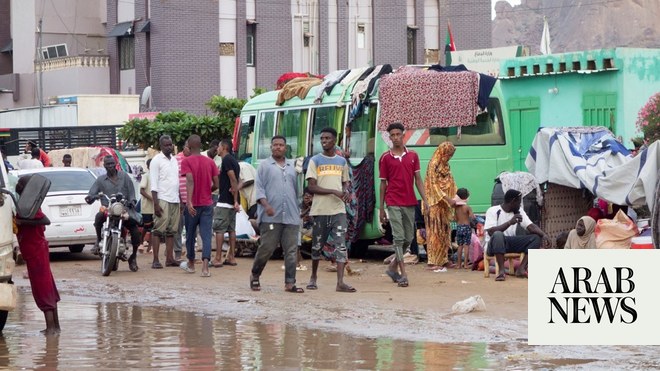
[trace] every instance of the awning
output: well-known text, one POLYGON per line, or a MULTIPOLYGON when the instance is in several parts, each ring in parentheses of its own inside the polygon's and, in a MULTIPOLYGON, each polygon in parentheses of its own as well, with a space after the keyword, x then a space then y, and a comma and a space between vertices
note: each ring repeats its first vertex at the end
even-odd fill
POLYGON ((138 32, 145 33, 149 33, 150 31, 150 20, 148 20, 138 31, 138 32))
POLYGON ((132 21, 128 21, 128 22, 117 23, 111 31, 109 32, 108 37, 119 37, 132 35, 133 33, 132 27, 133 23, 132 21))
POLYGON ((0 53, 9 53, 13 51, 13 42, 11 39, 4 47, 0 48, 0 53))

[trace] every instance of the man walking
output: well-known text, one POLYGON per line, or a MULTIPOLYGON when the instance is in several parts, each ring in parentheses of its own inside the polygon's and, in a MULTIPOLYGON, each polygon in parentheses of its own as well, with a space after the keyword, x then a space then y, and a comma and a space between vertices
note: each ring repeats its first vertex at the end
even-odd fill
POLYGON ((387 128, 392 144, 392 148, 381 156, 379 163, 379 169, 381 182, 380 187, 380 220, 384 225, 388 220, 384 208, 386 203, 389 216, 389 220, 392 230, 395 258, 391 262, 386 273, 400 287, 407 287, 409 283, 405 270, 403 255, 410 245, 414 237, 415 227, 415 208, 417 201, 413 187, 414 183, 424 203, 424 210, 427 209, 425 193, 420 173, 420 163, 417 153, 406 148, 403 144, 403 136, 404 128, 401 123, 392 123, 387 128))
POLYGON ((188 273, 194 273, 195 251, 195 244, 197 233, 197 229, 199 225, 202 242, 202 277, 210 277, 209 264, 211 257, 211 244, 213 213, 212 191, 218 188, 218 169, 213 160, 201 154, 201 138, 197 135, 191 135, 187 142, 191 154, 182 160, 181 174, 186 177, 187 204, 184 213, 186 232, 186 238, 187 262, 181 263, 180 267, 188 273))
POLYGON ((175 261, 173 251, 174 237, 178 228, 180 215, 179 196, 179 167, 176 158, 172 157, 173 145, 171 138, 167 135, 162 135, 159 140, 161 152, 152 159, 150 170, 150 178, 152 198, 154 206, 154 224, 152 232, 152 242, 153 256, 152 269, 159 269, 163 268, 159 260, 159 249, 161 241, 165 238, 166 252, 166 266, 179 266, 179 262, 175 261))
POLYGON ((235 255, 236 235, 235 228, 236 214, 240 209, 240 202, 238 188, 238 181, 240 174, 240 167, 237 161, 230 153, 232 145, 231 141, 227 139, 223 139, 217 149, 218 155, 222 158, 222 162, 219 179, 220 183, 218 202, 214 210, 213 223, 213 229, 216 239, 216 254, 213 264, 216 268, 225 265, 236 266, 235 255), (229 235, 229 247, 224 262, 222 259, 222 248, 224 241, 224 234, 226 231, 229 235))
POLYGON ((345 158, 336 155, 335 147, 337 134, 335 129, 327 127, 321 130, 320 140, 323 152, 314 156, 310 159, 306 176, 309 191, 314 194, 310 214, 314 219, 313 230, 312 261, 312 272, 307 289, 313 290, 317 289, 317 274, 319 262, 324 248, 334 255, 337 266, 337 277, 336 292, 356 292, 356 289, 343 282, 344 270, 347 260, 345 237, 347 230, 347 223, 345 203, 350 197, 350 192, 347 188, 349 179, 348 165, 345 158))
POLYGON ((268 261, 277 247, 282 246, 285 263, 285 291, 295 293, 303 293, 304 289, 296 287, 296 259, 300 220, 297 202, 297 174, 292 163, 284 157, 286 150, 286 138, 278 135, 271 138, 271 157, 261 162, 256 176, 256 197, 258 201, 257 211, 260 233, 260 244, 253 263, 250 286, 253 291, 260 291, 260 283, 259 278, 268 261))
MULTIPOLYGON (((184 218, 182 215, 187 206, 187 200, 186 179, 185 175, 179 174, 179 188, 181 212, 178 229, 174 239, 174 250, 175 260, 180 260, 182 255, 183 248, 182 239, 182 234, 184 226, 184 218)), ((186 141, 182 149, 175 157, 180 169, 182 168, 182 160, 190 155, 190 150, 188 146, 188 142, 186 141)))

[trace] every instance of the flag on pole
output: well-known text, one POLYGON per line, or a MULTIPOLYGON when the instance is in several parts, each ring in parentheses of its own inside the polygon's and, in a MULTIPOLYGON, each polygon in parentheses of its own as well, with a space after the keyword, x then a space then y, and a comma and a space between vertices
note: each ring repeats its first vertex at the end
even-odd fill
POLYGON ((544 55, 552 54, 551 48, 550 45, 551 40, 550 37, 548 24, 547 19, 548 18, 544 17, 544 24, 542 36, 541 40, 540 49, 541 53, 544 55))
POLYGON ((448 30, 446 38, 445 53, 445 63, 447 66, 451 65, 451 51, 456 51, 456 49, 453 37, 450 26, 450 24, 448 21, 448 30))

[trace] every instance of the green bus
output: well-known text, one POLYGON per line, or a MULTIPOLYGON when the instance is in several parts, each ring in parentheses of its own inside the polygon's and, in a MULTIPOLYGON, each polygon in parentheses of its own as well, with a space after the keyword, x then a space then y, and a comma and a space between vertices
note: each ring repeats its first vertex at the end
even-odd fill
MULTIPOLYGON (((320 103, 315 103, 316 87, 311 88, 305 99, 293 98, 279 106, 275 104, 279 91, 272 91, 254 97, 243 107, 235 133, 237 137, 238 156, 242 159, 249 158, 253 166, 258 167, 259 163, 270 156, 270 140, 275 134, 284 136, 287 140, 287 158, 296 159, 316 154, 322 151, 319 140, 321 128, 334 127, 339 135, 337 144, 349 152, 351 165, 359 164, 367 154, 375 157, 374 173, 375 179, 376 205, 373 220, 366 224, 360 236, 361 240, 372 240, 380 238, 378 215, 380 184, 379 180, 378 161, 382 153, 388 150, 387 133, 378 131, 379 104, 377 95, 373 96, 363 107, 363 113, 353 121, 348 131, 347 127, 351 86, 342 94, 342 86, 337 85, 329 95, 325 95, 320 103)), ((495 179, 502 171, 513 171, 512 138, 500 88, 498 81, 489 98, 487 112, 477 116, 477 126, 462 127, 460 139, 456 134, 457 128, 429 128, 408 130, 404 133, 406 146, 419 154, 422 178, 426 176, 426 167, 438 145, 445 141, 451 141, 456 147, 456 151, 450 163, 457 186, 468 188, 471 194, 469 203, 476 213, 484 213, 491 204, 491 195, 495 179)))

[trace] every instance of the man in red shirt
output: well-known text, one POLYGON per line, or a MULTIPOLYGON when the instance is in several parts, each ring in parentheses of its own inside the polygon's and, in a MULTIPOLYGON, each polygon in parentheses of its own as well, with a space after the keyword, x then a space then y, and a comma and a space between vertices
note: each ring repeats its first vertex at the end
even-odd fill
POLYGON ((420 172, 420 165, 417 153, 406 148, 403 143, 404 126, 400 123, 391 123, 387 129, 393 146, 390 151, 383 153, 379 161, 379 169, 381 182, 380 189, 380 221, 384 224, 389 221, 385 211, 386 204, 393 236, 396 258, 392 260, 386 272, 391 279, 401 287, 407 287, 409 283, 406 275, 403 254, 408 248, 414 236, 415 208, 417 201, 413 186, 414 182, 424 204, 424 210, 427 210, 427 204, 420 172))
POLYGON ((184 211, 186 234, 186 245, 188 261, 181 263, 181 268, 188 273, 194 273, 195 249, 195 244, 197 233, 197 229, 199 225, 202 242, 202 277, 210 277, 209 264, 211 257, 211 245, 213 214, 214 205, 211 194, 219 185, 218 175, 219 171, 213 160, 200 154, 201 148, 201 138, 193 133, 187 141, 191 155, 183 159, 180 172, 186 179, 187 202, 184 211))

